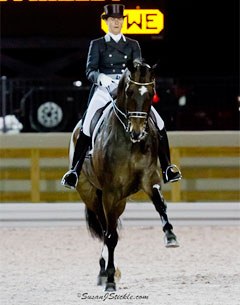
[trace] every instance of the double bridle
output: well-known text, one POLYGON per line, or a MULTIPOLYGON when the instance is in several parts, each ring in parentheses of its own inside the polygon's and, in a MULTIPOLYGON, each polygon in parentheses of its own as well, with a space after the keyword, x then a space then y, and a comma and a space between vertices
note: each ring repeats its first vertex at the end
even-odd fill
MULTIPOLYGON (((116 116, 123 126, 126 132, 129 132, 130 130, 130 124, 131 124, 129 119, 132 118, 140 118, 145 119, 144 133, 146 133, 146 129, 148 114, 147 112, 139 111, 127 111, 127 113, 125 113, 118 108, 115 101, 113 101, 113 109, 116 116), (122 121, 119 115, 120 113, 127 121, 127 125, 122 121)), ((155 85, 155 81, 147 82, 143 83, 132 80, 129 76, 128 78, 128 84, 131 83, 136 84, 134 85, 142 86, 155 85)))

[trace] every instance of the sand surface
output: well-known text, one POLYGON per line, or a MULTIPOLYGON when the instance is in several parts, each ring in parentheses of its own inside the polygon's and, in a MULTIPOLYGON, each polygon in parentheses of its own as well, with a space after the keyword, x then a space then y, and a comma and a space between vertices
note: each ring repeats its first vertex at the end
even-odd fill
POLYGON ((96 280, 99 269, 98 260, 101 249, 101 243, 91 237, 84 226, 74 227, 6 228, 0 228, 0 305, 32 305, 115 304, 184 305, 240 305, 240 227, 205 227, 201 226, 183 227, 175 227, 175 232, 181 247, 173 249, 168 249, 164 247, 161 227, 126 227, 121 230, 119 243, 116 249, 116 262, 122 273, 122 278, 118 284, 116 293, 106 293, 101 286, 96 286, 96 280))

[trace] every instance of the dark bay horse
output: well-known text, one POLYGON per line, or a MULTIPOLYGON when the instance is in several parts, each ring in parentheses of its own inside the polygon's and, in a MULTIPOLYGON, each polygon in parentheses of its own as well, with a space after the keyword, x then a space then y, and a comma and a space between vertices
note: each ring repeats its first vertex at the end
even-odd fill
MULTIPOLYGON (((113 102, 112 108, 98 130, 95 140, 94 148, 91 157, 86 157, 81 173, 77 190, 86 206, 86 218, 91 234, 104 242, 103 251, 100 260, 100 272, 98 278, 99 285, 106 281, 106 291, 115 291, 116 287, 115 280, 114 250, 118 241, 117 227, 119 218, 124 211, 128 196, 142 190, 147 194, 152 201, 162 221, 165 241, 167 247, 177 247, 178 245, 172 226, 169 221, 166 210, 167 208, 161 193, 161 180, 157 153, 159 144, 159 139, 155 124, 149 115, 154 91, 154 82, 153 69, 148 65, 137 61, 126 70, 119 82, 116 101, 113 102)), ((79 131, 76 127, 72 136, 73 146, 79 131)))

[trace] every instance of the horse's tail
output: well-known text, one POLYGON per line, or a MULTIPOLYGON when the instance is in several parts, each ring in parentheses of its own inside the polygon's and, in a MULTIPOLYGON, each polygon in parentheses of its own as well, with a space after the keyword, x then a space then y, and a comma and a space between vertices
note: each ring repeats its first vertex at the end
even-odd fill
POLYGON ((90 209, 86 208, 85 210, 85 214, 88 227, 89 230, 92 236, 92 237, 96 237, 102 241, 104 240, 104 237, 102 227, 98 219, 96 214, 92 211, 90 209))

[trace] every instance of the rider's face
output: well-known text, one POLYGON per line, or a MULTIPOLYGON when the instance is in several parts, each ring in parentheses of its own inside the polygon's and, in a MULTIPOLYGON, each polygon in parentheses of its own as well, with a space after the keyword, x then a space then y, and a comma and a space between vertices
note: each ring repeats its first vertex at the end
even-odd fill
POLYGON ((108 28, 109 32, 115 35, 119 34, 121 31, 123 24, 124 19, 122 18, 117 18, 109 17, 109 19, 108 17, 106 21, 108 28))

